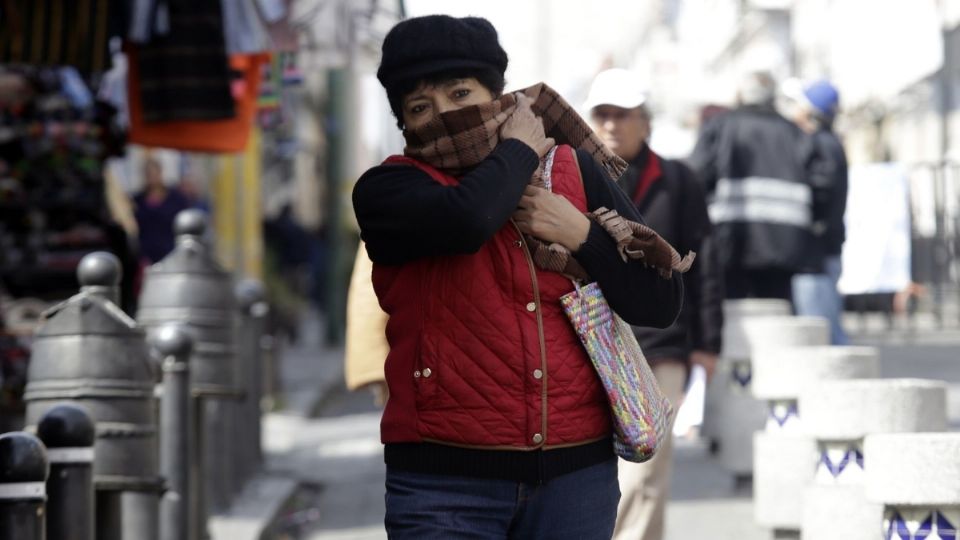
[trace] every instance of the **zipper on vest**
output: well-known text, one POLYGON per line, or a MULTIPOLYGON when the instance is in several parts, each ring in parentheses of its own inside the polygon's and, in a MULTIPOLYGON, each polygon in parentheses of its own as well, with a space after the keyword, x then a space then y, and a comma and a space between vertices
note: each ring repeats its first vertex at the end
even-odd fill
POLYGON ((541 370, 543 373, 541 391, 541 402, 542 406, 541 421, 541 433, 543 440, 536 446, 541 447, 546 446, 548 434, 547 429, 548 375, 546 358, 545 339, 543 324, 542 309, 538 283, 535 266, 522 232, 512 218, 510 222, 516 230, 519 236, 532 281, 537 324, 541 363, 541 370))

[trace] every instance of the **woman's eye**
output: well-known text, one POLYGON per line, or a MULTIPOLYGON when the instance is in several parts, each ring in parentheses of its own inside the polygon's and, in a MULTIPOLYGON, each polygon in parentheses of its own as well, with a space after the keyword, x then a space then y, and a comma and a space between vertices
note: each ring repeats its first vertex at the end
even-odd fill
POLYGON ((458 99, 461 99, 466 97, 472 92, 468 89, 458 89, 454 91, 454 97, 458 99))
POLYGON ((426 110, 427 106, 423 104, 419 104, 410 108, 410 113, 414 114, 418 114, 421 113, 426 110))

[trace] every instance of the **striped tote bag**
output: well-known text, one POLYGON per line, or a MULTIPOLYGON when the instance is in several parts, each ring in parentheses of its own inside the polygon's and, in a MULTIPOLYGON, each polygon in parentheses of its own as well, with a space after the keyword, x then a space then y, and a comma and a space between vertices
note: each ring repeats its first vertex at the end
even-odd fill
POLYGON ((606 392, 614 421, 614 450, 619 457, 632 462, 643 462, 652 458, 661 443, 669 436, 669 420, 673 412, 670 403, 661 391, 650 367, 643 354, 630 326, 612 311, 596 282, 583 286, 574 281, 575 290, 561 297, 561 304, 583 344, 597 372, 606 392))

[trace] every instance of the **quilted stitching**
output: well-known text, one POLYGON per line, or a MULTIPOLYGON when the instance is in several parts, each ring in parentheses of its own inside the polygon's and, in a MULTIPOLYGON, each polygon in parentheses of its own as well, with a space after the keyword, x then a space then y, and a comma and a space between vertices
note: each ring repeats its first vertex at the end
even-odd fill
MULTIPOLYGON (((531 375, 541 364, 537 316, 524 308, 534 298, 528 263, 523 252, 514 243, 519 237, 510 224, 505 227, 475 255, 439 258, 399 268, 381 268, 374 275, 378 296, 391 315, 388 332, 392 345, 386 368, 393 376, 382 428, 384 442, 400 442, 427 438, 463 444, 530 447, 532 434, 541 431, 542 414, 547 414, 546 445, 563 444, 601 437, 612 431, 605 396, 589 360, 560 305, 559 297, 573 289, 569 280, 558 274, 537 271, 547 359, 547 411, 541 411, 541 385, 531 375), (421 330, 389 331, 405 317, 421 318, 421 330), (432 377, 415 379, 412 370, 430 366, 432 377)), ((572 149, 560 147, 553 165, 554 190, 567 196, 584 212, 587 204, 572 149)), ((457 181, 414 162, 438 181, 449 186, 457 181)))

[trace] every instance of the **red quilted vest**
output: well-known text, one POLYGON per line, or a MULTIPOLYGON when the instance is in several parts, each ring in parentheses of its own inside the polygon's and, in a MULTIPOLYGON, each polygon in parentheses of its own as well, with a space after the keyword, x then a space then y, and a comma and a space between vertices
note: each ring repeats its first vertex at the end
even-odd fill
MULTIPOLYGON (((390 349, 384 368, 390 392, 380 427, 383 443, 427 441, 484 448, 524 449, 573 445, 607 437, 612 431, 605 393, 586 353, 559 303, 559 297, 573 290, 571 282, 562 275, 536 269, 518 230, 510 221, 474 254, 425 258, 399 266, 374 265, 373 284, 382 307, 390 316, 386 331, 390 349)), ((565 196, 582 212, 588 208, 575 154, 569 146, 560 146, 556 152, 552 171, 553 191, 565 196)), ((417 166, 443 185, 456 185, 458 180, 415 160, 394 155, 386 161, 417 166)))

